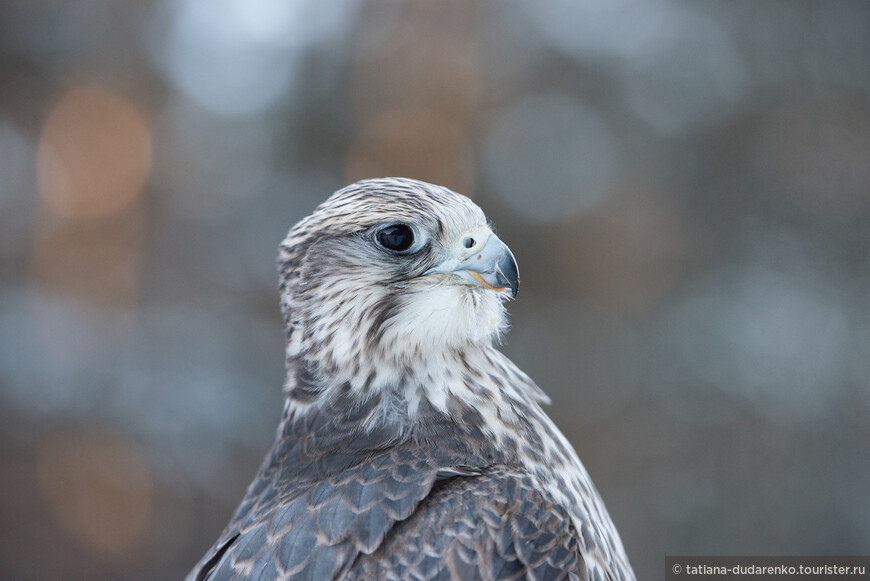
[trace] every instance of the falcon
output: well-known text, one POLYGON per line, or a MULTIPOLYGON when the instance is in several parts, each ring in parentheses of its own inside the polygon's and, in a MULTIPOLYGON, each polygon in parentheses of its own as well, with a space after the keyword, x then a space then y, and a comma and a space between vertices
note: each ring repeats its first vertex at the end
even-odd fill
POLYGON ((506 301, 517 296, 519 271, 510 249, 493 233, 482 210, 466 197, 442 187, 406 178, 363 180, 338 191, 290 230, 279 251, 281 304, 286 334, 286 399, 275 442, 224 532, 186 578, 190 580, 266 579, 333 580, 635 580, 619 536, 598 493, 573 448, 540 407, 550 401, 537 385, 494 346, 506 327, 506 301))

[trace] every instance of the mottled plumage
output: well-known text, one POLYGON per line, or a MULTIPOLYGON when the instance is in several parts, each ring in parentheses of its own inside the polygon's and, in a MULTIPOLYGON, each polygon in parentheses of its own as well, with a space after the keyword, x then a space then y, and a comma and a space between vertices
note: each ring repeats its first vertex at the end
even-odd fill
POLYGON ((569 443, 539 407, 549 400, 531 380, 492 345, 505 327, 504 301, 516 294, 518 275, 512 254, 488 227, 482 211, 468 199, 445 188, 404 178, 360 181, 336 193, 292 229, 280 248, 281 303, 287 331, 287 399, 276 441, 223 534, 192 571, 187 579, 442 579, 446 580, 569 579, 635 579, 618 535, 593 484, 569 443))

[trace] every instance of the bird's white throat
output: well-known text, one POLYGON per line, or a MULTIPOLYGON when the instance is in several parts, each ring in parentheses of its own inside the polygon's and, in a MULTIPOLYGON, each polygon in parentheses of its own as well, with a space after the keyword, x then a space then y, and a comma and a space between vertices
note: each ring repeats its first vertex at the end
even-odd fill
MULTIPOLYGON (((357 292, 353 305, 331 305, 328 310, 307 309, 306 319, 318 321, 317 325, 294 329, 287 344, 288 372, 288 392, 294 389, 297 369, 302 364, 314 375, 313 380, 323 387, 323 397, 329 397, 331 391, 347 386, 362 399, 376 393, 390 392, 393 410, 382 409, 379 413, 395 414, 413 419, 426 400, 432 408, 447 413, 448 399, 455 397, 483 407, 493 407, 478 397, 495 358, 511 363, 492 347, 507 327, 507 315, 502 299, 492 292, 455 283, 440 275, 419 278, 395 293, 396 304, 385 320, 379 321, 377 312, 357 309, 360 304, 378 305, 384 302, 384 290, 371 288, 357 292)), ((492 391, 502 391, 502 386, 485 386, 492 391)))

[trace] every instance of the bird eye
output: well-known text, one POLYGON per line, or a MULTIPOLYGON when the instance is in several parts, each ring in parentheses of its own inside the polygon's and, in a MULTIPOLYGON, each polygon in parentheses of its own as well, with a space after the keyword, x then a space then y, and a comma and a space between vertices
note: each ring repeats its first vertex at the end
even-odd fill
POLYGON ((411 247, 414 241, 414 235, 412 229, 406 225, 402 224, 396 224, 385 227, 377 233, 376 238, 379 244, 385 248, 394 251, 400 252, 406 250, 411 247))

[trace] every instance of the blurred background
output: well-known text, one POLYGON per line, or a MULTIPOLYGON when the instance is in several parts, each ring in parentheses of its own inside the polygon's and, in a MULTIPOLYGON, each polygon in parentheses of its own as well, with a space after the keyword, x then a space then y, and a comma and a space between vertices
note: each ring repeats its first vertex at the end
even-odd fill
POLYGON ((283 346, 275 267, 276 247, 288 229, 337 188, 363 177, 408 176, 445 185, 477 200, 518 258, 524 281, 503 350, 554 398, 550 412, 575 445, 601 491, 641 580, 660 578, 665 554, 868 554, 870 539, 870 6, 861 2, 602 0, 393 2, 344 0, 0 0, 0 569, 8 579, 180 579, 218 536, 271 442, 282 406, 283 346))

